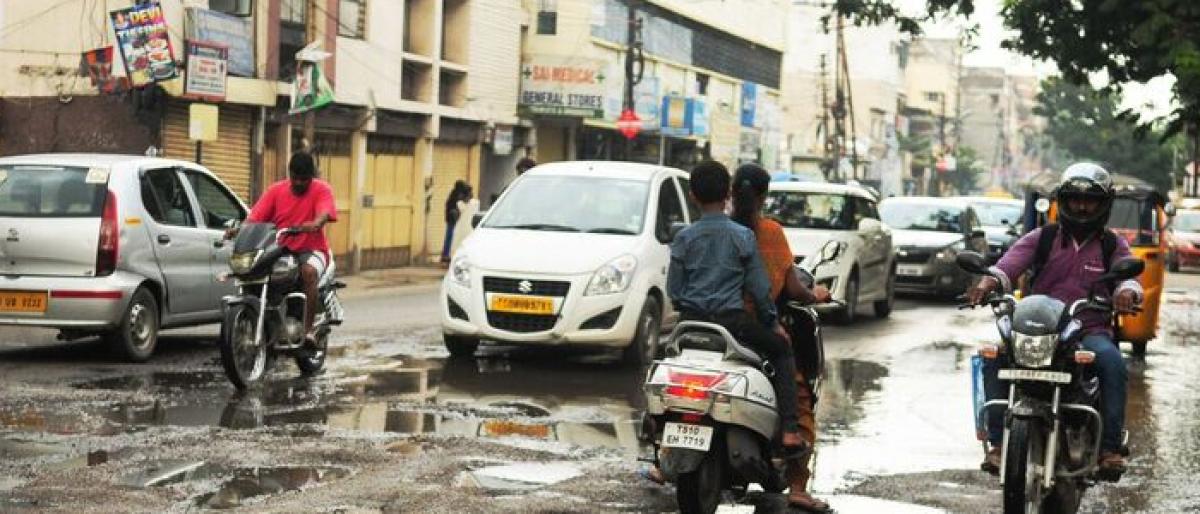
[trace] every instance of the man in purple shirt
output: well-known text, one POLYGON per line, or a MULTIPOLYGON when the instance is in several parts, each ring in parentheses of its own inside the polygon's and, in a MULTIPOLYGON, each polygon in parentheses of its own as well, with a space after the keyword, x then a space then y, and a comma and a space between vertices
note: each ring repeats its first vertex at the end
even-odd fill
MULTIPOLYGON (((1096 280, 1115 262, 1132 256, 1124 238, 1114 237, 1116 244, 1108 263, 1104 262, 1103 240, 1113 199, 1112 176, 1101 167, 1090 163, 1079 163, 1066 168, 1055 194, 1058 207, 1058 228, 1047 256, 1028 293, 1050 296, 1069 305, 1077 300, 1087 298, 1096 280)), ((1123 471, 1124 461, 1121 452, 1126 396, 1127 371, 1119 348, 1114 341, 1111 317, 1105 313, 1090 311, 1079 316, 1085 335, 1081 344, 1096 354, 1095 365, 1101 381, 1104 422, 1099 465, 1106 470, 1123 471)), ((1001 286, 1005 292, 1011 292, 1016 279, 1035 264, 1037 249, 1044 226, 1021 238, 991 270, 996 277, 987 276, 966 293, 971 303, 978 304, 993 290, 1001 286)), ((1126 280, 1110 291, 1097 291, 1099 297, 1111 297, 1117 313, 1130 312, 1142 299, 1142 288, 1136 280, 1126 280)), ((1003 428, 1003 416, 989 415, 988 420, 988 438, 991 446, 982 467, 993 473, 998 472, 1003 428)), ((997 377, 998 367, 993 360, 985 364, 985 378, 989 400, 1005 395, 997 377)))

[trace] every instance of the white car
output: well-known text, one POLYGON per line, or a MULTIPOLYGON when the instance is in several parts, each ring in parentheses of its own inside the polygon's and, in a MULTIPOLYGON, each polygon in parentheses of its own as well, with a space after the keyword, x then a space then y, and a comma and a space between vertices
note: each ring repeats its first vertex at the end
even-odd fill
POLYGON ((656 351, 663 320, 674 316, 665 292, 672 224, 689 222, 695 215, 686 207, 687 175, 678 169, 632 163, 576 161, 541 165, 525 173, 503 193, 454 255, 441 290, 441 323, 445 343, 452 356, 472 355, 481 339, 509 344, 624 348, 627 362, 649 363, 656 351))
POLYGON ((833 299, 843 304, 835 313, 837 322, 848 324, 854 321, 862 304, 871 303, 876 317, 885 318, 893 308, 896 270, 891 231, 880 221, 875 196, 863 188, 851 185, 804 182, 772 182, 764 208, 764 215, 782 224, 792 252, 796 254, 796 262, 801 263, 806 259, 819 259, 818 250, 829 240, 847 243, 846 251, 835 261, 817 269, 816 281, 830 289, 833 299))

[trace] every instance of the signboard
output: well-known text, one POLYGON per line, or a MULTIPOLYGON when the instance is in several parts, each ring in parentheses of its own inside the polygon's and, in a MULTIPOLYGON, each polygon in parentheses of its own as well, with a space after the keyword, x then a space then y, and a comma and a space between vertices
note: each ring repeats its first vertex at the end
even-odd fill
POLYGON ((706 101, 701 98, 696 98, 691 100, 691 117, 692 135, 699 137, 708 137, 710 133, 709 122, 709 115, 706 101))
POLYGON ((691 99, 679 96, 665 96, 662 100, 662 134, 669 136, 687 136, 691 134, 692 116, 691 99))
POLYGON ((216 141, 218 137, 219 108, 215 105, 200 103, 193 103, 189 105, 189 139, 193 141, 202 142, 207 142, 216 141))
POLYGON ((228 73, 235 76, 248 77, 255 76, 255 62, 253 28, 250 18, 244 18, 202 8, 191 7, 186 9, 186 26, 185 37, 190 40, 199 41, 209 41, 226 46, 228 50, 228 73))
POLYGON ((741 120, 742 127, 751 127, 755 126, 755 122, 757 102, 757 85, 750 82, 744 82, 742 86, 742 93, 740 114, 741 120))
POLYGON ((331 86, 321 71, 319 63, 311 61, 297 61, 296 75, 291 87, 291 102, 289 114, 297 114, 320 108, 333 102, 334 98, 334 93, 331 86))
POLYGON ((146 3, 129 8, 110 12, 118 47, 124 60, 126 73, 133 87, 143 87, 158 81, 173 79, 179 75, 168 35, 168 30, 161 6, 156 3, 146 3))
POLYGON ((89 77, 92 85, 96 87, 101 94, 114 94, 123 92, 128 89, 128 80, 123 77, 115 77, 111 75, 114 54, 112 46, 85 51, 82 55, 82 66, 89 77))
POLYGON ((209 42, 193 41, 185 42, 187 56, 184 92, 185 96, 216 102, 223 101, 226 93, 226 81, 228 49, 222 45, 209 42))
POLYGON ((604 63, 598 60, 556 56, 532 55, 523 63, 521 73, 521 91, 518 104, 525 113, 603 118, 604 113, 604 82, 607 78, 603 71, 604 63))
POLYGON ((497 125, 494 130, 492 144, 492 150, 494 155, 507 155, 511 153, 514 141, 514 131, 512 126, 504 125, 497 125))
POLYGON ((739 135, 739 142, 738 159, 739 163, 756 162, 759 160, 759 152, 761 137, 760 132, 756 129, 743 127, 739 135))

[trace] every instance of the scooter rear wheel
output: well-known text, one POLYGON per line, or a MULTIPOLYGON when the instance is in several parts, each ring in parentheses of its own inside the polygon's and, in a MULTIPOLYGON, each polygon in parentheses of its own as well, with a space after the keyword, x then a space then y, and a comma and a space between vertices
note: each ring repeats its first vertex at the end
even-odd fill
POLYGON ((677 480, 677 503, 681 514, 711 514, 715 512, 720 504, 724 480, 723 460, 718 452, 709 451, 695 470, 680 475, 677 480))

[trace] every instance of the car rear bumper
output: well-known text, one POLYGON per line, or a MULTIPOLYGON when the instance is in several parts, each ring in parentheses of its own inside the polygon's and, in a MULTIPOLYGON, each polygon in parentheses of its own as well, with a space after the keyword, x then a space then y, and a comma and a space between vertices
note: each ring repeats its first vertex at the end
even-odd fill
POLYGON ((46 294, 47 300, 45 311, 40 313, 10 312, 0 311, 0 325, 10 325, 67 329, 98 330, 114 327, 119 324, 131 296, 144 279, 137 275, 119 271, 107 277, 61 277, 21 276, 0 278, 0 292, 29 292, 46 294))

